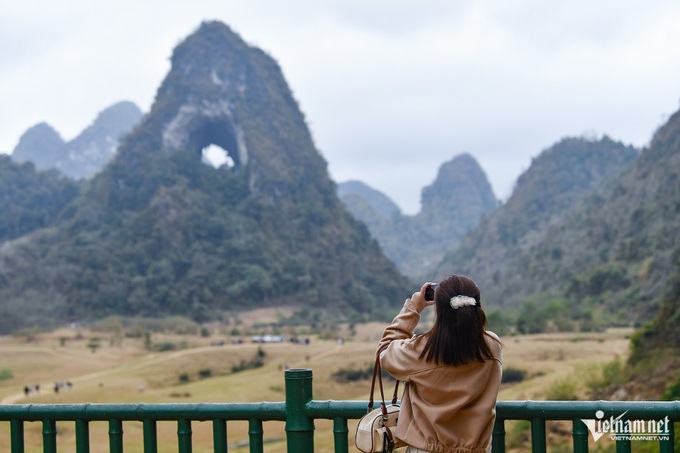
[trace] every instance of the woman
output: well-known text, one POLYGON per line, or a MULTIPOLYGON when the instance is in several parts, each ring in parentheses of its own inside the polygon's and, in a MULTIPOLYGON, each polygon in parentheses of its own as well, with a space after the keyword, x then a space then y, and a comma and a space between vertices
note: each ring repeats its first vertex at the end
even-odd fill
POLYGON ((394 434, 408 445, 407 453, 429 452, 446 453, 481 453, 491 451, 491 436, 495 418, 495 405, 500 384, 502 369, 501 342, 495 334, 486 330, 486 317, 480 305, 480 290, 472 279, 460 275, 452 275, 435 286, 434 300, 426 300, 425 293, 433 283, 426 283, 406 301, 400 313, 384 332, 378 348, 386 348, 380 353, 381 367, 397 379, 406 382, 397 428, 394 434), (432 329, 423 334, 413 336, 422 311, 430 305, 435 305, 435 321, 432 329))

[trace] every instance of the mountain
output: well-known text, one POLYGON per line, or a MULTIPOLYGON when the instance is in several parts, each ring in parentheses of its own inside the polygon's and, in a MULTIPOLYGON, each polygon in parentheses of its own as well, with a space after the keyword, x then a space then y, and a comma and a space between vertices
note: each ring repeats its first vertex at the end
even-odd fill
POLYGON ((657 312, 680 258, 680 243, 676 232, 680 221, 680 112, 676 112, 654 135, 649 145, 623 174, 594 196, 589 198, 565 219, 567 223, 549 230, 544 240, 533 249, 538 256, 548 250, 562 250, 562 258, 555 264, 543 258, 541 265, 545 273, 538 277, 546 280, 549 273, 563 281, 562 293, 586 306, 593 306, 612 318, 633 322, 651 319, 657 312))
POLYGON ((55 130, 46 123, 41 123, 28 129, 21 137, 12 154, 12 158, 19 163, 32 162, 38 170, 57 169, 64 174, 75 179, 88 178, 92 176, 102 168, 114 155, 121 138, 132 130, 142 117, 142 112, 134 103, 127 101, 122 101, 111 106, 100 112, 92 124, 85 129, 79 136, 66 143, 55 130))
POLYGON ((360 181, 352 180, 336 184, 338 195, 354 216, 368 224, 370 217, 375 216, 381 219, 389 219, 393 216, 402 214, 399 208, 388 196, 360 181))
MULTIPOLYGON (((598 140, 579 138, 564 139, 542 153, 519 179, 510 199, 469 233, 458 248, 447 256, 438 267, 440 274, 456 269, 473 277, 484 290, 485 298, 495 305, 507 308, 518 308, 522 303, 525 309, 519 316, 530 316, 549 304, 561 317, 574 318, 581 316, 584 324, 597 321, 592 317, 604 316, 610 320, 630 320, 640 315, 640 311, 623 313, 618 309, 606 313, 601 309, 603 282, 622 283, 615 256, 636 238, 632 231, 625 233, 629 219, 624 219, 632 206, 649 203, 659 205, 654 199, 630 198, 620 195, 637 188, 644 192, 648 182, 630 175, 648 159, 649 150, 645 150, 639 157, 636 149, 605 137, 598 140), (609 242, 621 234, 629 239, 623 243, 609 242), (592 279, 589 288, 584 280, 592 279)), ((610 301, 611 305, 622 294, 626 286, 620 286, 610 301)), ((621 306, 631 306, 627 300, 621 306)), ((655 165, 665 165, 658 160, 655 165)))
POLYGON ((40 172, 36 171, 32 163, 17 164, 8 155, 0 155, 0 211, 2 215, 0 219, 0 244, 5 244, 7 240, 15 239, 50 225, 55 222, 59 214, 79 194, 79 187, 75 182, 62 176, 55 170, 40 172))
POLYGON ((19 163, 31 162, 38 170, 56 169, 61 161, 67 159, 67 154, 65 151, 65 143, 57 131, 44 121, 28 129, 21 137, 12 154, 12 158, 19 163))
POLYGON ((429 236, 426 240, 429 258, 427 262, 437 262, 442 249, 451 249, 453 244, 458 243, 467 232, 476 225, 483 216, 496 208, 498 203, 485 174, 475 159, 470 154, 463 154, 442 165, 433 184, 423 189, 421 197, 421 210, 413 219, 418 230, 426 232, 429 236))
POLYGON ((338 193, 352 214, 367 225, 372 234, 378 241, 388 257, 395 262, 400 271, 414 279, 422 279, 434 265, 442 259, 447 250, 451 250, 482 217, 497 207, 498 203, 485 174, 475 159, 470 154, 462 154, 441 165, 434 182, 421 191, 421 210, 414 216, 403 215, 396 205, 384 195, 362 183, 352 182, 338 185, 338 193))
POLYGON ((60 214, 58 221, 7 250, 0 247, 0 278, 8 284, 0 286, 0 332, 31 324, 44 325, 70 321, 86 321, 113 314, 125 316, 149 316, 184 315, 199 321, 226 319, 239 310, 284 306, 298 307, 297 321, 317 323, 337 320, 388 319, 412 289, 370 236, 367 229, 347 212, 337 196, 325 161, 314 146, 308 128, 277 63, 261 50, 250 46, 221 22, 205 22, 173 50, 171 69, 159 88, 151 110, 123 141, 113 159, 60 214), (201 162, 205 148, 219 146, 233 163, 216 168, 201 162))
MULTIPOLYGON (((588 204, 599 235, 589 237, 581 233, 580 253, 584 247, 594 246, 598 256, 587 257, 570 285, 577 293, 578 298, 587 290, 587 302, 598 304, 607 310, 620 311, 644 322, 631 338, 629 358, 615 382, 593 392, 592 399, 678 400, 680 396, 680 247, 677 234, 677 227, 680 217, 680 112, 676 112, 655 134, 649 146, 635 163, 612 188, 588 204), (603 212, 593 212, 601 207, 603 212)), ((579 215, 589 215, 586 210, 579 215)))

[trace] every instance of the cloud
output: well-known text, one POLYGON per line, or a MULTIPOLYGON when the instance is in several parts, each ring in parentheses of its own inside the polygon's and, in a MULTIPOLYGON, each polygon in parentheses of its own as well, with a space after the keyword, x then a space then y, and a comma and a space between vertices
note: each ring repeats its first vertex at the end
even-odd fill
POLYGON ((433 181, 440 164, 465 151, 479 160, 499 197, 507 198, 518 176, 538 153, 563 137, 593 132, 642 147, 662 121, 678 107, 680 72, 676 43, 680 41, 680 4, 671 0, 623 1, 616 4, 580 0, 558 3, 534 0, 514 1, 345 1, 199 0, 189 3, 176 0, 143 2, 103 0, 97 2, 10 0, 0 5, 0 96, 2 100, 0 150, 10 152, 26 128, 46 120, 68 139, 78 134, 104 108, 125 98, 150 109, 156 89, 167 72, 172 49, 204 20, 218 19, 228 24, 248 42, 270 53, 279 63, 307 119, 314 138, 335 180, 359 179, 386 193, 409 213, 417 212, 421 188, 433 181))

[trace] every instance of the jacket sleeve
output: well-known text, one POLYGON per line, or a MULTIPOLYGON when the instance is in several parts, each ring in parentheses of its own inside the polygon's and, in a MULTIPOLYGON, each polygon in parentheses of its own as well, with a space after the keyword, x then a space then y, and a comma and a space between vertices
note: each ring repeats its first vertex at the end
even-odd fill
POLYGON ((407 381, 413 364, 413 353, 414 355, 412 340, 414 331, 420 320, 420 315, 413 305, 410 299, 407 299, 401 311, 384 331, 378 346, 382 368, 398 379, 407 381))
POLYGON ((398 340, 408 339, 412 337, 414 331, 420 320, 420 315, 413 305, 410 298, 406 300, 402 309, 389 326, 385 328, 381 339, 378 346, 378 350, 380 350, 393 341, 398 340))

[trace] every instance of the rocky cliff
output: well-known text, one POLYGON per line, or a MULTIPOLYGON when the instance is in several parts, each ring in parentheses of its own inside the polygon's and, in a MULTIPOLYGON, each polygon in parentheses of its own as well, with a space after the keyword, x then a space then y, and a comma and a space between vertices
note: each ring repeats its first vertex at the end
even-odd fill
POLYGON ((0 255, 0 279, 10 274, 22 276, 0 290, 4 320, 0 332, 33 321, 15 310, 21 300, 52 316, 42 322, 93 319, 113 313, 128 316, 185 315, 197 320, 219 319, 226 312, 266 306, 294 306, 303 321, 318 322, 323 319, 370 319, 391 317, 412 289, 361 224, 344 209, 326 169, 326 162, 314 146, 304 119, 276 61, 260 50, 247 44, 225 24, 207 21, 173 50, 171 70, 159 88, 152 110, 123 142, 113 160, 94 177, 83 194, 61 212, 60 221, 24 243, 0 255), (204 148, 218 145, 234 163, 215 168, 201 162, 204 148))
POLYGON ((385 252, 397 265, 399 269, 414 280, 421 281, 442 258, 446 252, 452 250, 469 230, 486 214, 496 208, 498 203, 485 174, 475 159, 470 154, 462 154, 441 165, 434 182, 421 191, 421 210, 414 216, 403 215, 394 204, 383 194, 356 183, 339 185, 340 196, 354 216, 366 224, 385 252))

